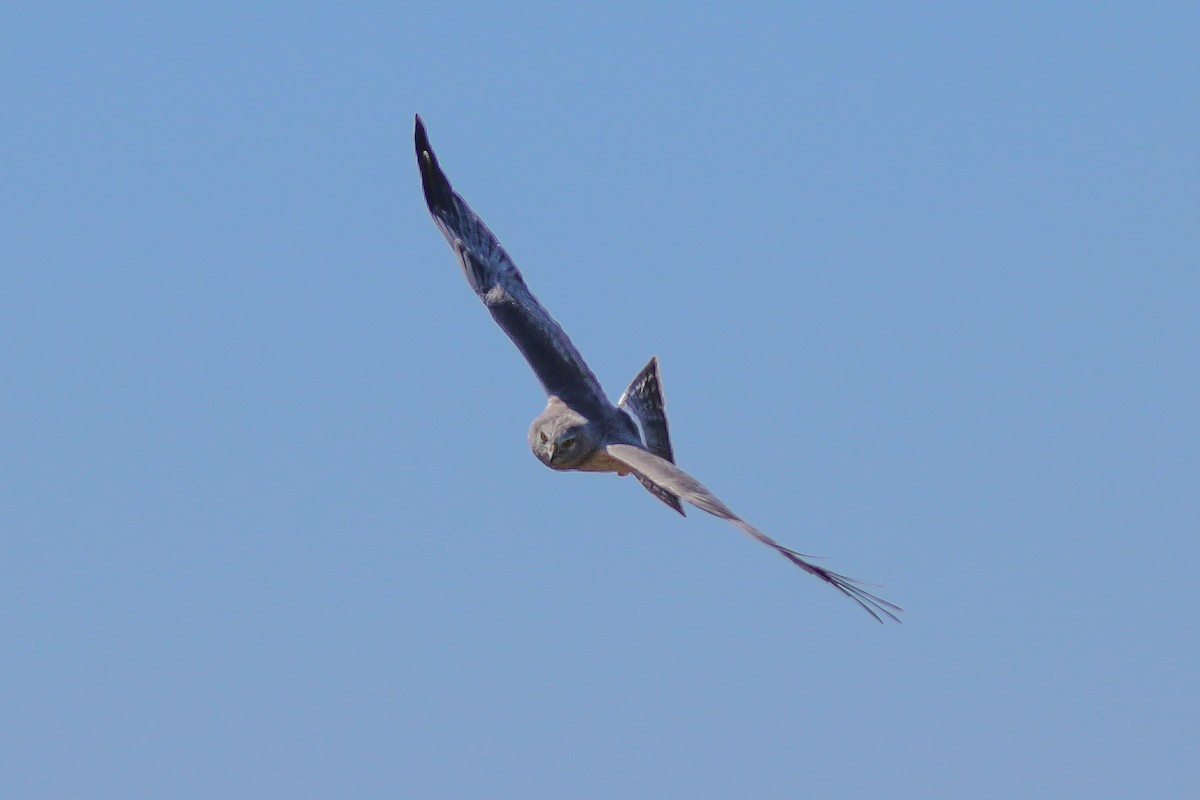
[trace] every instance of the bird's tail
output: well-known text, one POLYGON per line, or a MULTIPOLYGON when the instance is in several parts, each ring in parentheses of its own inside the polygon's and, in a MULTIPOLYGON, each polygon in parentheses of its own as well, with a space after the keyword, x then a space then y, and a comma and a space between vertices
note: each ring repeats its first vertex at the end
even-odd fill
MULTIPOLYGON (((648 363, 634 378, 618 402, 618 406, 633 417, 642 435, 645 447, 651 453, 672 463, 674 459, 657 361, 653 356, 648 363)), ((646 489, 663 502, 681 514, 686 515, 678 496, 638 474, 640 481, 646 489)))

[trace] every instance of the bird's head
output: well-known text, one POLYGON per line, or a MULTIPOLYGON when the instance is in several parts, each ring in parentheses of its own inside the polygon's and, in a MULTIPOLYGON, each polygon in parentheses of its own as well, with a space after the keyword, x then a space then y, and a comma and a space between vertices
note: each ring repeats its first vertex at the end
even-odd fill
POLYGON ((533 421, 529 433, 530 446, 536 457, 552 469, 567 470, 576 468, 594 452, 595 446, 587 419, 559 402, 552 402, 545 411, 533 421))

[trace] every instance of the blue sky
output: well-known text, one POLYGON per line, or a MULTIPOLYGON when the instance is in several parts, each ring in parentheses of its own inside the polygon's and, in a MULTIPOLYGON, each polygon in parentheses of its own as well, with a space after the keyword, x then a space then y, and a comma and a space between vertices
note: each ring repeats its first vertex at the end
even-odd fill
POLYGON ((578 8, 466 3, 445 5, 31 4, 1 12, 0 487, 1 774, 9 798, 260 798, 1195 797, 1200 790, 1197 605, 1200 359, 1199 14, 1193 4, 921 4, 601 4, 578 8), (449 177, 496 232, 614 397, 652 353, 660 358, 678 460, 760 528, 867 581, 907 610, 904 625, 881 627, 838 594, 701 512, 680 519, 627 478, 549 472, 527 451, 526 428, 545 401, 528 369, 470 292, 423 205, 411 144, 413 112, 421 112, 449 177))

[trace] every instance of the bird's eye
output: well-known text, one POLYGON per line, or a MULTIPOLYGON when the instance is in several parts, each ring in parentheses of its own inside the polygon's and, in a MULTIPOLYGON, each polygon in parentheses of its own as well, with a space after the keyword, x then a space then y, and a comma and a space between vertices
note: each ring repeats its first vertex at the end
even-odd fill
POLYGON ((575 442, 575 437, 568 437, 560 442, 560 446, 564 449, 569 449, 574 446, 575 442))
POLYGON ((548 438, 547 434, 542 430, 539 434, 540 439, 540 443, 545 444, 548 442, 548 438))

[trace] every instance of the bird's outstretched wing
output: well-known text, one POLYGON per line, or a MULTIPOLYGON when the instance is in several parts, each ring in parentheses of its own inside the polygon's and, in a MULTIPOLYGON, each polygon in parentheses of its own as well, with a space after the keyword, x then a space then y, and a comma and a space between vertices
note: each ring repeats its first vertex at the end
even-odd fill
POLYGON ((864 590, 857 581, 811 563, 800 554, 781 545, 742 519, 694 478, 673 464, 636 446, 613 443, 605 448, 608 454, 630 466, 640 476, 650 480, 706 512, 729 521, 760 542, 774 549, 798 567, 830 584, 857 603, 881 623, 885 617, 897 622, 903 609, 864 590))
POLYGON ((418 114, 415 125, 415 149, 427 204, 434 221, 453 249, 468 282, 500 326, 521 351, 548 395, 558 396, 568 405, 586 416, 594 418, 610 411, 612 407, 599 382, 563 330, 531 293, 514 263, 489 229, 453 189, 430 146, 423 123, 418 114))

